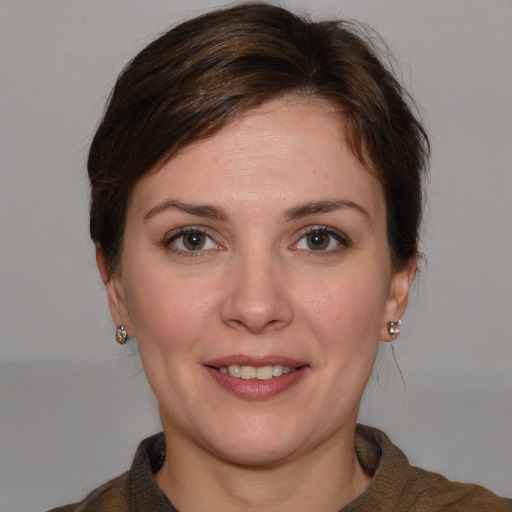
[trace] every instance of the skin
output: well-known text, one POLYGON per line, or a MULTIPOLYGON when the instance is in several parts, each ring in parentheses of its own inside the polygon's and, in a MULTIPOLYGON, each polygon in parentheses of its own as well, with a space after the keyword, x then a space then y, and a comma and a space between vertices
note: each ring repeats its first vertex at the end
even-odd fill
POLYGON ((315 510, 336 511, 362 493, 372 479, 361 469, 354 451, 354 433, 360 400, 375 359, 379 340, 391 341, 386 324, 403 316, 414 271, 414 262, 397 272, 392 267, 386 232, 386 207, 380 184, 363 167, 343 142, 343 123, 333 108, 316 100, 288 97, 260 106, 207 140, 188 147, 162 167, 145 174, 135 186, 129 203, 120 268, 109 277, 100 249, 97 262, 106 284, 114 324, 125 324, 130 335, 136 337, 145 372, 159 404, 167 449, 167 459, 155 478, 174 505, 184 512, 198 510, 206 502, 211 510, 315 510), (284 356, 304 363, 299 381, 283 392, 262 401, 238 397, 218 384, 204 365, 217 358, 241 354, 251 357, 284 356), (196 231, 192 236, 179 233, 184 226, 196 231), (199 243, 199 250, 186 249, 189 241, 199 243), (190 206, 210 206, 191 211, 190 206), (316 208, 301 208, 314 202, 316 208))

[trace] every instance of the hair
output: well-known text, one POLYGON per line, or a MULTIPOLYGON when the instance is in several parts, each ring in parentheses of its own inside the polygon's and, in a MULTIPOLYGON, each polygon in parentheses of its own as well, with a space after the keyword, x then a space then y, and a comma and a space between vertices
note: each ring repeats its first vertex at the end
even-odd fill
POLYGON ((231 121, 264 103, 288 94, 297 94, 326 101, 338 108, 349 147, 366 169, 378 179, 382 185, 387 208, 387 233, 392 261, 395 268, 402 268, 417 256, 422 207, 422 183, 428 161, 429 142, 411 98, 380 59, 372 39, 360 25, 348 20, 314 22, 282 8, 264 3, 249 3, 207 13, 176 26, 148 45, 122 71, 110 96, 104 115, 91 144, 88 161, 88 172, 91 185, 90 230, 92 239, 104 254, 109 275, 117 270, 121 253, 128 201, 136 182, 147 172, 165 163, 186 146, 215 134, 231 121))

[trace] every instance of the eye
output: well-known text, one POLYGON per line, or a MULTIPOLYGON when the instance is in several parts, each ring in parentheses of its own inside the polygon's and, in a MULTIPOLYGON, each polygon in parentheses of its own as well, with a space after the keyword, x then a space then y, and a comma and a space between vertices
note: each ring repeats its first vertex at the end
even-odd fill
POLYGON ((198 252, 208 250, 220 249, 220 247, 204 230, 194 227, 190 227, 179 230, 170 236, 164 244, 176 252, 198 252))
POLYGON ((348 238, 343 233, 328 227, 313 226, 302 233, 298 242, 294 244, 291 248, 306 251, 332 252, 349 246, 348 238))

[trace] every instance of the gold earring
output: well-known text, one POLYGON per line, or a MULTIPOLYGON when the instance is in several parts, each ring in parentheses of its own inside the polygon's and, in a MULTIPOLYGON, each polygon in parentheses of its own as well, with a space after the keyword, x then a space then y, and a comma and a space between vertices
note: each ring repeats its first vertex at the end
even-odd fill
POLYGON ((122 325, 117 327, 116 329, 116 333, 115 338, 116 342, 122 345, 126 344, 126 343, 129 338, 125 327, 123 323, 122 325))

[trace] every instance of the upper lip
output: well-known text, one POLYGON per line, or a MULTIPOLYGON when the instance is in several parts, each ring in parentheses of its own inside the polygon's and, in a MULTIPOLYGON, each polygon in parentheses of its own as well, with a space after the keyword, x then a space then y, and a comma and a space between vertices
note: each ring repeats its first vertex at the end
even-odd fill
POLYGON ((228 367, 235 364, 242 366, 252 366, 257 367, 279 365, 295 368, 307 366, 306 362, 299 360, 279 355, 253 356, 242 354, 233 355, 225 356, 203 362, 203 365, 217 368, 224 367, 228 367))

